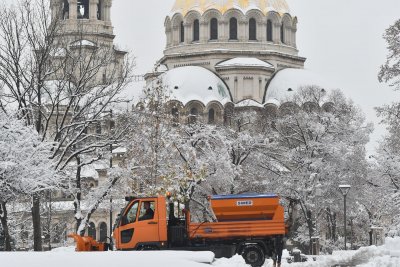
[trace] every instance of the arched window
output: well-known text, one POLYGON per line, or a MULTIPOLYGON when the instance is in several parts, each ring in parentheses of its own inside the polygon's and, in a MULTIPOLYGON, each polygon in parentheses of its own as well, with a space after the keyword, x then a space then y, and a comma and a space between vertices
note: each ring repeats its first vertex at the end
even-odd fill
POLYGON ((172 121, 175 123, 178 123, 179 121, 179 112, 178 108, 174 107, 173 109, 172 107, 171 113, 172 117, 172 121))
POLYGON ((271 20, 268 20, 267 23, 267 41, 272 42, 273 40, 273 25, 271 20))
POLYGON ((197 18, 195 21, 194 19, 193 26, 193 41, 199 41, 200 34, 198 33, 200 32, 199 27, 199 21, 197 18))
POLYGON ((197 120, 198 112, 197 108, 193 108, 190 110, 189 119, 189 123, 195 123, 197 120))
POLYGON ((180 25, 180 42, 182 43, 184 42, 185 32, 183 20, 180 25))
POLYGON ((256 20, 253 18, 252 17, 249 21, 249 40, 257 40, 257 29, 256 20))
POLYGON ((102 242, 106 242, 107 240, 107 224, 105 222, 101 222, 99 227, 100 229, 100 240, 98 241, 102 242))
POLYGON ((229 26, 230 32, 229 39, 232 40, 236 40, 238 39, 237 36, 238 25, 237 20, 236 18, 232 17, 230 20, 229 26))
POLYGON ((69 19, 69 4, 68 0, 64 0, 63 3, 63 18, 64 20, 69 19))
POLYGON ((210 40, 218 40, 218 20, 216 18, 212 18, 210 22, 210 40))
POLYGON ((89 0, 78 0, 77 5, 77 18, 80 19, 89 19, 89 0))
POLYGON ((215 110, 211 108, 208 113, 208 122, 209 124, 213 124, 215 121, 215 110))
POLYGON ((99 0, 98 4, 97 5, 97 18, 98 20, 102 20, 102 11, 101 13, 102 9, 102 1, 104 0, 99 0))
POLYGON ((280 32, 281 38, 281 43, 285 44, 284 28, 284 27, 283 23, 281 26, 281 34, 280 32))
POLYGON ((94 238, 92 239, 96 240, 96 231, 95 224, 92 222, 90 222, 88 228, 88 236, 94 238))

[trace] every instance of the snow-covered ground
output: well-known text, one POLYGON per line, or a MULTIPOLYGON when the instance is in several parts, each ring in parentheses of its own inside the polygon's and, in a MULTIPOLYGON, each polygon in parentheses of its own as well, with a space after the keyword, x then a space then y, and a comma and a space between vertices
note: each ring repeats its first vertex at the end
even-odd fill
MULTIPOLYGON (((51 252, 36 253, 30 252, 0 253, 0 266, 9 267, 62 267, 85 266, 107 267, 114 266, 169 267, 203 267, 207 266, 228 267, 249 267, 245 263, 242 257, 237 255, 230 259, 220 259, 214 260, 214 255, 210 252, 182 252, 170 251, 150 252, 146 251, 142 252, 102 252, 76 253, 73 247, 56 249, 51 252)), ((387 238, 384 246, 378 247, 373 246, 362 248, 356 251, 338 251, 328 256, 318 256, 315 261, 310 257, 309 261, 304 263, 294 263, 290 264, 285 261, 282 263, 282 267, 330 267, 341 264, 344 266, 373 267, 400 267, 400 237, 394 238, 387 238)), ((272 260, 267 260, 264 266, 268 267, 272 266, 272 260)))

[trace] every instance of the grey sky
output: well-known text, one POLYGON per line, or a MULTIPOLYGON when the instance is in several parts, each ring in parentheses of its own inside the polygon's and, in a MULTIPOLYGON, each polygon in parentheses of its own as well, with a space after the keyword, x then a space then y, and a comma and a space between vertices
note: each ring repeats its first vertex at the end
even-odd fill
MULTIPOLYGON (((293 15, 297 16, 299 20, 297 38, 300 55, 307 57, 306 68, 316 72, 341 89, 361 107, 366 115, 368 120, 374 122, 376 130, 372 137, 372 141, 367 150, 372 151, 376 145, 376 141, 384 132, 384 127, 377 125, 378 120, 375 115, 374 107, 399 99, 400 92, 394 92, 387 85, 381 84, 376 80, 380 65, 384 62, 387 51, 382 35, 387 27, 400 18, 400 0, 287 0, 293 15)), ((143 74, 151 69, 154 64, 162 55, 165 44, 164 21, 175 0, 114 0, 112 18, 115 29, 116 41, 119 46, 132 52, 137 58, 136 74, 143 74)))

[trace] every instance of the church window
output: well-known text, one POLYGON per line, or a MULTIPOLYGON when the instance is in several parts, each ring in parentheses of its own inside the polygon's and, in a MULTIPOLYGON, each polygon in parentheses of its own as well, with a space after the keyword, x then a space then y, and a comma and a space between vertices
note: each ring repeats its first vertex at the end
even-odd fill
POLYGON ((89 0, 78 0, 77 5, 77 18, 80 19, 89 19, 89 0))
POLYGON ((171 111, 172 117, 172 119, 174 123, 178 123, 179 121, 179 112, 178 108, 174 107, 174 109, 173 107, 171 111))
POLYGON ((267 41, 272 42, 273 40, 273 27, 272 22, 273 21, 269 20, 267 22, 267 41))
POLYGON ((197 108, 193 108, 190 110, 189 119, 189 123, 195 123, 197 120, 198 112, 197 108))
POLYGON ((233 17, 233 18, 230 19, 229 27, 230 31, 229 39, 232 40, 237 40, 238 38, 237 39, 237 34, 238 26, 237 19, 233 17))
POLYGON ((92 222, 90 222, 88 228, 88 236, 94 238, 92 239, 96 240, 96 231, 95 224, 92 222))
POLYGON ((210 24, 210 40, 217 40, 218 38, 218 20, 216 18, 212 18, 210 24))
POLYGON ((281 43, 285 44, 285 36, 284 35, 285 31, 283 23, 281 26, 281 34, 280 32, 281 38, 281 43))
POLYGON ((107 224, 105 222, 101 222, 99 228, 100 226, 100 240, 98 241, 102 242, 106 242, 107 240, 107 224))
POLYGON ((97 18, 98 20, 102 20, 102 6, 103 2, 102 4, 103 1, 101 0, 99 0, 99 3, 97 5, 97 18))
POLYGON ((249 21, 249 40, 257 40, 257 29, 256 20, 253 18, 252 17, 249 21))
POLYGON ((69 5, 68 0, 64 0, 63 3, 63 18, 64 20, 69 19, 69 5))
POLYGON ((199 21, 197 18, 195 21, 194 19, 193 26, 193 41, 199 41, 199 21))
POLYGON ((180 42, 183 43, 184 41, 185 34, 185 30, 183 20, 180 25, 180 42))
POLYGON ((215 121, 215 110, 211 108, 208 113, 208 122, 209 124, 213 124, 215 121))

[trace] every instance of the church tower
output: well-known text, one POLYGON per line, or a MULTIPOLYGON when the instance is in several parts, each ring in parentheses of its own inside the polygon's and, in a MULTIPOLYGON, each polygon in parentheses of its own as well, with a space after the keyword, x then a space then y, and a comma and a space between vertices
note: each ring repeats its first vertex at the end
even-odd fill
POLYGON ((111 21, 111 12, 112 0, 51 0, 51 4, 52 20, 61 20, 63 41, 67 39, 70 43, 79 40, 86 40, 99 45, 113 46, 113 41, 115 37, 113 33, 113 27, 111 21))

